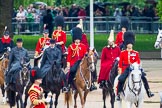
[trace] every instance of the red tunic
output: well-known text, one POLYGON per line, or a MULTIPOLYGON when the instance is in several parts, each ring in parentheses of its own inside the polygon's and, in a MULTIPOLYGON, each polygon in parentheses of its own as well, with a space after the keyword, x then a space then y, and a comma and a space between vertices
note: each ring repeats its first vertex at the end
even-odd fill
POLYGON ((83 32, 82 37, 81 43, 82 43, 86 46, 87 50, 89 50, 89 46, 86 34, 84 33, 83 32))
POLYGON ((117 47, 112 48, 112 47, 107 48, 109 47, 105 47, 102 49, 101 60, 101 65, 100 63, 101 66, 99 75, 98 82, 99 83, 104 80, 109 80, 109 77, 110 71, 114 62, 116 58, 120 56, 120 48, 116 46, 117 47))
POLYGON ((123 42, 124 41, 123 32, 122 31, 117 34, 115 44, 118 46, 120 46, 123 42))
POLYGON ((77 62, 77 61, 82 59, 87 51, 86 46, 84 44, 80 43, 79 45, 75 45, 75 43, 71 44, 68 48, 67 62, 69 62, 71 67, 72 66, 77 62))
POLYGON ((43 100, 39 98, 42 98, 43 89, 37 85, 33 84, 29 90, 28 92, 31 102, 33 106, 33 108, 45 108, 45 105, 43 100))
POLYGON ((66 35, 65 31, 61 31, 55 30, 53 33, 52 38, 56 40, 56 42, 61 42, 65 43, 61 45, 63 53, 65 51, 66 39, 66 35))
POLYGON ((46 38, 42 37, 41 39, 40 37, 37 43, 35 51, 39 53, 37 54, 40 54, 42 50, 45 45, 50 45, 50 41, 49 43, 50 39, 51 38, 46 38))
POLYGON ((140 60, 139 53, 138 52, 133 50, 129 52, 126 50, 125 50, 121 52, 120 57, 119 64, 119 68, 122 69, 122 73, 123 73, 125 69, 130 65, 128 64, 133 64, 134 62, 138 62, 136 63, 140 64, 140 60))

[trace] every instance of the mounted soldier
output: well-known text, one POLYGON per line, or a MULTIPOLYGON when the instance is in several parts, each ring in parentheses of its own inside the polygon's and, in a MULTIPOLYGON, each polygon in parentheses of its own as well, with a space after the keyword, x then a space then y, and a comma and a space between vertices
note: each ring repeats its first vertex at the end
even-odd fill
POLYGON ((99 88, 103 89, 101 88, 108 86, 107 83, 108 85, 109 75, 115 61, 115 59, 119 57, 120 55, 120 49, 119 47, 115 45, 114 40, 114 32, 115 31, 111 30, 110 35, 108 39, 108 45, 103 48, 102 50, 101 59, 101 66, 99 75, 98 82, 100 84, 99 88))
MULTIPOLYGON (((49 72, 52 67, 53 63, 56 62, 56 68, 59 69, 60 69, 61 65, 61 61, 62 53, 56 46, 56 41, 53 39, 50 40, 50 44, 49 48, 48 48, 44 51, 43 56, 41 63, 41 68, 40 66, 41 70, 41 74, 43 79, 47 73, 48 72, 49 72)), ((64 81, 63 85, 64 83, 63 91, 67 91, 66 86, 67 86, 66 79, 65 77, 64 79, 66 80, 62 80, 64 81)), ((61 69, 60 72, 62 72, 61 69)))
MULTIPOLYGON (((126 50, 123 50, 120 55, 119 65, 118 70, 119 70, 118 73, 120 75, 118 81, 119 79, 119 82, 117 88, 117 100, 120 100, 120 94, 123 90, 123 88, 125 81, 129 74, 130 71, 131 73, 130 65, 134 63, 140 64, 140 59, 139 52, 138 52, 134 50, 133 51, 133 46, 135 43, 135 36, 133 32, 128 31, 124 33, 124 45, 126 46, 126 50)), ((144 73, 143 69, 141 69, 142 73, 142 80, 144 84, 145 90, 146 88, 146 92, 148 96, 149 97, 155 96, 154 95, 150 90, 150 86, 149 88, 148 82, 146 78, 146 73, 144 73)))
MULTIPOLYGON (((15 83, 15 77, 14 75, 22 69, 21 63, 23 59, 25 62, 29 62, 30 60, 30 56, 29 58, 28 51, 24 48, 23 47, 23 40, 20 38, 18 38, 16 44, 17 46, 13 48, 12 49, 10 54, 9 55, 9 61, 8 70, 6 74, 6 84, 9 85, 11 83, 15 83)), ((28 65, 29 70, 30 69, 30 65, 28 65)))
POLYGON ((34 61, 34 66, 37 66, 38 64, 38 60, 40 60, 42 56, 44 50, 49 47, 50 43, 49 40, 50 42, 50 38, 47 36, 49 36, 49 32, 46 28, 43 32, 43 37, 39 38, 39 39, 36 46, 34 58, 35 58, 34 61))
POLYGON ((123 17, 122 19, 121 17, 121 24, 120 22, 121 31, 116 35, 116 39, 115 44, 120 47, 121 50, 125 49, 125 47, 123 43, 124 41, 124 34, 127 30, 128 32, 129 26, 129 22, 128 18, 123 17))
POLYGON ((69 85, 72 84, 76 74, 77 69, 82 59, 86 53, 87 51, 87 49, 85 45, 81 43, 82 37, 82 30, 78 27, 76 27, 72 29, 72 39, 73 43, 71 45, 70 44, 68 48, 67 63, 67 69, 71 71, 68 72, 70 72, 69 74, 68 83, 69 85))
MULTIPOLYGON (((83 25, 83 21, 81 18, 80 21, 78 25, 75 27, 79 27, 82 31, 82 38, 80 43, 84 44, 86 47, 87 51, 91 50, 90 49, 87 37, 86 33, 84 33, 83 25)), ((90 89, 92 91, 97 89, 97 86, 96 88, 95 83, 97 79, 97 73, 96 68, 94 72, 92 72, 92 85, 90 89)), ((96 56, 96 58, 98 58, 98 54, 95 49, 95 52, 94 52, 96 56)), ((96 63, 97 65, 97 60, 96 63)))
POLYGON ((0 55, 4 55, 2 54, 5 53, 7 51, 11 51, 11 50, 14 46, 14 42, 13 41, 10 37, 9 31, 5 31, 2 38, 0 40, 0 55))
POLYGON ((67 51, 65 51, 66 39, 66 33, 67 32, 63 31, 64 23, 64 17, 62 16, 56 16, 55 19, 55 24, 57 28, 57 30, 53 31, 52 39, 56 40, 56 44, 59 49, 61 50, 63 54, 67 51))

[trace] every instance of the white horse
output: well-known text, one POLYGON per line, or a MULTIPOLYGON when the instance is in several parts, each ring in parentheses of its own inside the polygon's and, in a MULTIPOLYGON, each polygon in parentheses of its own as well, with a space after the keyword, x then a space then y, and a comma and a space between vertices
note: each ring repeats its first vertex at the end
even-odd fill
MULTIPOLYGON (((144 86, 141 78, 142 74, 141 69, 139 64, 135 63, 131 65, 131 67, 132 71, 130 73, 128 77, 128 81, 126 82, 126 86, 124 90, 124 93, 121 93, 122 100, 123 98, 126 102, 127 108, 132 108, 132 107, 134 103, 137 108, 142 108, 143 98, 144 100, 144 95, 145 91, 144 90, 144 86)), ((122 108, 122 101, 118 101, 118 108, 122 108)), ((118 78, 117 76, 115 83, 119 82, 118 81, 118 78)))
POLYGON ((157 49, 162 48, 162 30, 158 29, 158 33, 157 38, 155 42, 154 47, 157 49))

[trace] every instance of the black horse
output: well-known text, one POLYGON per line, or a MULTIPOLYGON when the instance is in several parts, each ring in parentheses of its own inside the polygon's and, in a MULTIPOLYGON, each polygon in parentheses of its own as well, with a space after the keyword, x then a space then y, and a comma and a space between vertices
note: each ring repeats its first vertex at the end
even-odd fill
POLYGON ((17 108, 24 108, 23 99, 22 100, 23 96, 22 98, 24 92, 24 88, 25 90, 30 81, 30 72, 28 68, 28 67, 30 64, 30 62, 26 63, 24 59, 22 59, 21 62, 22 69, 21 70, 14 73, 15 79, 16 82, 11 84, 9 84, 9 86, 7 90, 8 104, 9 102, 10 108, 13 108, 11 107, 15 106, 15 101, 17 104, 17 108), (20 102, 20 107, 19 104, 19 100, 20 102))
POLYGON ((54 61, 52 65, 52 67, 49 72, 48 72, 43 80, 44 80, 44 84, 43 82, 42 85, 45 95, 46 98, 48 96, 46 95, 50 92, 52 93, 50 105, 50 108, 52 108, 53 102, 52 98, 53 94, 57 94, 55 96, 55 103, 54 101, 55 108, 57 108, 58 100, 59 94, 60 96, 60 91, 62 88, 63 84, 63 80, 66 80, 62 78, 65 78, 65 75, 61 68, 61 65, 58 69, 58 67, 56 67, 56 62, 54 61))
POLYGON ((116 77, 118 74, 118 60, 115 60, 115 61, 111 70, 110 73, 109 79, 106 83, 102 90, 103 99, 104 103, 104 107, 102 108, 106 108, 106 97, 110 95, 111 99, 110 101, 111 105, 111 108, 114 108, 115 97, 114 88, 113 90, 114 86, 114 81, 116 77))

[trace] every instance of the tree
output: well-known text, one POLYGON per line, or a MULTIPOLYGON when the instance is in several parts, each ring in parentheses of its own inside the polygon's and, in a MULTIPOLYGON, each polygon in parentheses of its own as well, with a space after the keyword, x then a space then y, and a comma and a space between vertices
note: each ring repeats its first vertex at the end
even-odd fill
POLYGON ((0 0, 0 38, 2 36, 5 26, 7 26, 9 31, 12 31, 12 20, 13 6, 13 0, 0 0))
POLYGON ((161 22, 162 20, 162 0, 159 0, 158 3, 157 7, 158 13, 158 17, 159 15, 161 22))

